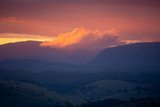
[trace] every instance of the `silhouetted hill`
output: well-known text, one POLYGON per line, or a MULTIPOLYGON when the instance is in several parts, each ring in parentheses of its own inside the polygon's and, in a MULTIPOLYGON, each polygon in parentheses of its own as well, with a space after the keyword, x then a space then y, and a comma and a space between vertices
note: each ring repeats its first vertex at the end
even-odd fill
POLYGON ((139 43, 127 45, 110 48, 108 48, 99 53, 93 60, 89 61, 86 65, 92 67, 100 69, 120 69, 125 70, 121 68, 130 69, 138 69, 136 70, 142 69, 140 70, 149 69, 151 70, 160 69, 160 43, 158 42, 154 42, 156 43, 139 43))
POLYGON ((93 58, 94 54, 90 52, 78 50, 74 51, 70 51, 57 49, 48 47, 43 47, 38 45, 42 42, 32 41, 27 41, 25 42, 20 42, 12 43, 1 45, 0 46, 0 61, 5 60, 22 59, 35 59, 44 60, 58 62, 73 63, 77 63, 79 64, 84 63, 92 58, 93 58))

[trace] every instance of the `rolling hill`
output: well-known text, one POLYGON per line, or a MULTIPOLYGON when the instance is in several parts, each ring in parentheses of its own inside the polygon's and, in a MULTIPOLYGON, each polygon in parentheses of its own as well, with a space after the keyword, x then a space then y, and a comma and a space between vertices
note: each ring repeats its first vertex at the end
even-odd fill
POLYGON ((23 82, 13 81, 8 81, 0 80, 0 106, 7 107, 32 107, 30 106, 35 107, 39 106, 40 107, 44 107, 56 105, 64 105, 66 99, 65 98, 65 97, 52 91, 48 91, 48 90, 42 87, 36 86, 38 85, 23 82))
POLYGON ((93 102, 108 99, 118 99, 118 100, 127 102, 131 99, 133 98, 137 99, 144 98, 151 98, 155 99, 160 97, 160 93, 158 92, 159 88, 158 87, 151 84, 142 84, 130 82, 118 80, 100 80, 87 85, 81 89, 76 91, 77 96, 78 96, 86 102, 93 102))

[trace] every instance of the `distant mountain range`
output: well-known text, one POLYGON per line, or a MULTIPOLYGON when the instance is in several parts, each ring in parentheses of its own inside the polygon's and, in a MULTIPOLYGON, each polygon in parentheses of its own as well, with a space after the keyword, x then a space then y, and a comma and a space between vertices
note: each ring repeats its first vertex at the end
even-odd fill
POLYGON ((10 44, 2 45, 0 47, 0 68, 3 69, 9 68, 30 70, 33 71, 40 71, 55 70, 60 71, 58 70, 64 71, 64 70, 68 71, 70 70, 74 71, 75 70, 95 71, 120 70, 124 71, 125 70, 143 70, 141 71, 148 70, 159 70, 160 68, 160 44, 159 42, 149 43, 139 43, 120 46, 109 48, 103 50, 94 58, 93 57, 94 55, 89 52, 77 51, 67 51, 44 47, 39 46, 40 42, 33 42, 29 41, 31 42, 22 42, 10 44), (89 62, 80 66, 75 65, 86 62, 87 60, 89 62), (93 58, 93 59, 89 61, 88 60, 92 58, 93 58), (71 64, 66 64, 68 63, 73 63, 71 64))

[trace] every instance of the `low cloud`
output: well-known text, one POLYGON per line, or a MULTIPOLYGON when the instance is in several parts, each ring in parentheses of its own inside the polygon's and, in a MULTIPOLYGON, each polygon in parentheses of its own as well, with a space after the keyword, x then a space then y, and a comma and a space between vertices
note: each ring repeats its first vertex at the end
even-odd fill
POLYGON ((65 33, 60 34, 51 41, 44 42, 40 45, 43 46, 48 46, 54 48, 68 49, 73 50, 77 49, 84 50, 95 50, 113 46, 121 44, 123 44, 119 41, 118 32, 113 29, 103 30, 98 30, 100 29, 95 30, 91 30, 83 28, 75 28, 73 31, 65 33))
POLYGON ((139 32, 133 34, 131 33, 127 34, 122 31, 123 32, 118 31, 114 29, 102 30, 96 29, 98 30, 91 30, 83 28, 76 28, 71 31, 72 32, 62 33, 60 34, 51 41, 46 41, 39 45, 44 46, 46 46, 54 48, 62 49, 75 50, 101 50, 105 48, 111 47, 119 45, 135 43, 144 42, 159 42, 160 40, 160 36, 159 34, 141 33, 137 33, 139 32))

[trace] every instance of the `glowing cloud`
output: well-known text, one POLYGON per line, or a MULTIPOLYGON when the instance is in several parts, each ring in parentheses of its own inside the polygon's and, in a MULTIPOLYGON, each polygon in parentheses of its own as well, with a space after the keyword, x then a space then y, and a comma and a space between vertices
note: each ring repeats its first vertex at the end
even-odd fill
POLYGON ((76 28, 71 31, 72 32, 62 33, 60 34, 51 41, 46 41, 39 45, 42 46, 47 46, 49 47, 62 49, 75 50, 79 49, 82 50, 102 50, 102 49, 114 46, 125 44, 137 43, 142 42, 155 42, 160 41, 160 35, 150 34, 146 35, 145 31, 144 33, 142 33, 138 34, 138 32, 133 34, 131 32, 130 35, 129 35, 122 31, 118 31, 114 29, 102 30, 98 29, 94 30, 91 30, 83 28, 76 28))
POLYGON ((65 33, 60 34, 51 41, 44 42, 40 45, 43 46, 47 46, 55 48, 72 49, 95 49, 105 47, 111 46, 119 44, 118 38, 117 37, 118 33, 117 31, 113 29, 103 30, 103 31, 98 29, 96 30, 91 30, 83 28, 75 28, 73 31, 65 33))

